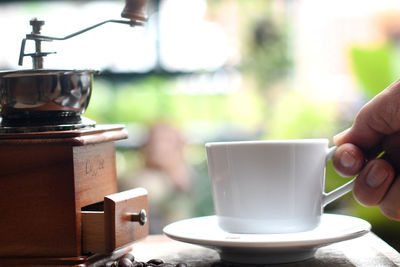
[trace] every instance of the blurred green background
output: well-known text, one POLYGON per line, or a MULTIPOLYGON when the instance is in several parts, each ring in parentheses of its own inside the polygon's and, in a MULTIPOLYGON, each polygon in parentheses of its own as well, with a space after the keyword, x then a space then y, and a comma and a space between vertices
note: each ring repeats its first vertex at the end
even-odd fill
MULTIPOLYGON (((190 185, 181 185, 178 180, 166 185, 161 182, 148 192, 154 195, 157 211, 167 218, 161 222, 166 223, 183 218, 214 214, 205 155, 204 144, 209 141, 303 138, 327 138, 331 140, 333 136, 350 126, 358 110, 399 76, 400 7, 390 0, 380 4, 380 8, 372 1, 353 1, 349 3, 334 1, 323 1, 235 0, 193 0, 189 6, 184 0, 150 1, 150 18, 142 37, 153 36, 149 43, 138 47, 132 46, 137 58, 117 54, 119 42, 108 41, 101 54, 94 54, 95 59, 109 53, 103 60, 111 63, 100 67, 102 71, 95 79, 91 102, 85 115, 100 124, 125 123, 130 135, 128 140, 117 142, 117 161, 119 181, 126 186, 141 186, 143 170, 153 170, 152 176, 163 177, 165 169, 159 161, 168 161, 175 152, 186 171, 181 177, 190 185), (157 125, 167 125, 182 137, 183 146, 157 160, 147 158, 153 152, 148 145, 150 134, 157 125), (150 56, 153 60, 143 69, 130 69, 130 62, 145 62, 150 56), (163 188, 170 191, 164 198, 158 197, 163 188), (120 66, 116 63, 125 59, 130 60, 120 66)), ((367 208, 360 205, 349 194, 327 207, 325 211, 356 216, 369 220, 374 231, 396 248, 400 249, 399 223, 385 218, 377 208, 367 208)), ((331 190, 348 181, 336 174, 331 165, 328 165, 326 191, 331 190)), ((41 4, 24 3, 29 15, 46 8, 41 4)), ((14 67, 4 58, 0 58, 2 68, 14 67)), ((10 1, 3 1, 10 11, 10 1)), ((175 177, 167 170, 165 177, 175 177)), ((119 33, 130 30, 117 28, 119 33)), ((121 0, 109 2, 122 4, 121 0)), ((8 13, 13 18, 15 10, 8 13)), ((105 45, 100 41, 95 46, 105 45)))

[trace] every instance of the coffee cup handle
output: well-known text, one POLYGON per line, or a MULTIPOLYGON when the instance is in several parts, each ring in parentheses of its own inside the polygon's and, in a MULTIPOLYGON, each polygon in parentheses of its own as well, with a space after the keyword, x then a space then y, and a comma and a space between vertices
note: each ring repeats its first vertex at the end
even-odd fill
MULTIPOLYGON (((339 187, 327 193, 323 193, 323 206, 325 206, 328 204, 344 195, 353 189, 355 178, 350 181, 339 187)), ((337 148, 335 145, 327 150, 326 159, 326 163, 331 160, 337 148)))

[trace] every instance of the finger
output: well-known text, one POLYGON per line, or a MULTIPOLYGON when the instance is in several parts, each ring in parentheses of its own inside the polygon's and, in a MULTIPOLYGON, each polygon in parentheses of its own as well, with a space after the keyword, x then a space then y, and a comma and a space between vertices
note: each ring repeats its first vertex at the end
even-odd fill
POLYGON ((383 144, 383 148, 385 152, 385 153, 382 158, 383 158, 389 162, 395 169, 395 170, 397 174, 400 170, 400 134, 398 133, 385 137, 383 144))
POLYGON ((400 210, 399 206, 400 200, 400 177, 397 177, 397 178, 394 182, 385 196, 381 202, 379 206, 383 214, 390 219, 400 221, 400 210))
POLYGON ((352 127, 339 135, 335 136, 334 140, 336 145, 340 145, 346 143, 353 143, 363 150, 367 150, 378 145, 382 141, 383 136, 392 134, 396 132, 400 131, 400 80, 397 80, 374 98, 361 109, 356 118, 352 127))
POLYGON ((353 193, 356 199, 362 204, 366 206, 375 206, 379 204, 384 197, 393 181, 394 177, 394 171, 392 167, 389 163, 384 160, 380 159, 370 160, 362 170, 357 178, 356 178, 353 190, 353 193))
POLYGON ((371 149, 364 151, 363 152, 366 161, 367 161, 375 159, 380 158, 385 154, 384 148, 383 148, 382 144, 378 144, 377 146, 371 148, 371 149))
POLYGON ((341 176, 346 177, 353 176, 360 172, 361 168, 363 167, 364 161, 364 157, 362 151, 356 146, 350 143, 346 143, 338 147, 336 151, 332 160, 333 165, 335 169, 341 176))

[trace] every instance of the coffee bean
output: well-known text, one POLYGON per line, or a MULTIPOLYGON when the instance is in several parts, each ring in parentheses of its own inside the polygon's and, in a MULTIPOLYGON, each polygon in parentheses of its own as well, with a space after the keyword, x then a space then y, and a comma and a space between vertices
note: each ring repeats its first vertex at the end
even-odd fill
POLYGON ((127 258, 124 258, 124 257, 120 259, 118 263, 118 267, 132 267, 133 265, 132 261, 127 258))
POLYGON ((146 263, 152 264, 159 265, 163 263, 164 263, 164 261, 160 259, 152 259, 150 260, 146 263))
POLYGON ((115 261, 109 261, 105 263, 104 266, 105 267, 117 267, 118 265, 119 264, 115 261))
POLYGON ((121 257, 121 260, 123 258, 127 258, 132 262, 136 261, 135 260, 135 259, 134 255, 133 255, 129 253, 126 254, 121 257))
MULTIPOLYGON (((104 264, 103 267, 187 267, 189 266, 185 263, 177 263, 179 264, 165 263, 163 260, 159 259, 152 259, 147 262, 148 263, 136 261, 134 255, 127 253, 118 259, 118 261, 109 261, 104 264)), ((217 265, 213 264, 214 267, 227 267, 229 266, 221 265, 217 265)))

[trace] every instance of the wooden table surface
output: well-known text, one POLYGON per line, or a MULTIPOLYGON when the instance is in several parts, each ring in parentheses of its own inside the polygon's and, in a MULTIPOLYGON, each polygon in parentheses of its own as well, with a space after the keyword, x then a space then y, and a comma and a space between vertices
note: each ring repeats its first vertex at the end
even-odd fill
MULTIPOLYGON (((300 262, 288 264, 280 264, 279 266, 361 266, 369 266, 373 267, 382 266, 400 266, 400 254, 394 249, 373 233, 369 233, 361 237, 333 244, 318 249, 314 258, 300 262)), ((226 266, 232 267, 241 266, 255 266, 242 264, 237 265, 220 263, 219 256, 217 252, 211 249, 205 248, 199 246, 176 241, 162 235, 150 235, 144 239, 134 243, 132 253, 138 261, 146 261, 151 259, 158 258, 170 263, 174 263, 185 262, 191 267, 226 266)), ((277 266, 279 265, 267 265, 270 266, 277 266)))

